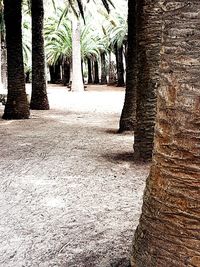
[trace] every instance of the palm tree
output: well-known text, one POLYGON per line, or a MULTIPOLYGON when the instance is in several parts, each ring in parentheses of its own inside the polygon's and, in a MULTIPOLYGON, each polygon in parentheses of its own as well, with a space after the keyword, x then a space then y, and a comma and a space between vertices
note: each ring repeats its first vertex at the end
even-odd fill
POLYGON ((159 68, 160 58, 161 36, 161 14, 162 12, 160 0, 154 1, 148 0, 138 1, 137 10, 138 17, 137 30, 138 46, 137 53, 138 57, 137 68, 137 97, 136 120, 134 135, 135 139, 134 146, 134 153, 135 159, 144 160, 151 160, 152 156, 153 142, 156 111, 157 93, 157 89, 159 85, 159 68))
POLYGON ((48 110, 49 108, 46 85, 45 62, 44 48, 43 27, 43 19, 44 15, 43 0, 32 0, 31 3, 32 25, 32 91, 30 107, 31 109, 44 110, 48 110))
POLYGON ((199 153, 200 143, 200 86, 199 82, 200 72, 199 64, 200 50, 199 51, 200 43, 199 34, 200 22, 199 18, 200 2, 195 0, 189 4, 187 0, 176 0, 173 5, 168 6, 168 2, 163 3, 162 8, 166 11, 164 14, 160 70, 161 84, 158 93, 158 113, 155 131, 155 151, 153 159, 153 163, 146 187, 142 212, 139 225, 136 231, 133 246, 132 263, 132 267, 141 267, 146 266, 150 267, 165 266, 199 266, 200 260, 200 233, 199 229, 200 215, 200 201, 199 197, 200 187, 200 157, 199 153))
POLYGON ((126 80, 126 88, 125 99, 123 108, 120 119, 119 131, 120 133, 124 131, 130 131, 134 130, 136 121, 136 96, 137 74, 137 69, 136 71, 137 63, 137 54, 136 50, 137 46, 136 31, 136 0, 129 0, 128 3, 128 42, 127 57, 126 80))
POLYGON ((6 29, 7 58, 8 74, 8 92, 7 101, 3 115, 3 119, 25 119, 29 118, 29 108, 25 90, 25 86, 24 67, 23 63, 22 40, 22 32, 21 28, 22 16, 22 0, 4 0, 4 13, 6 29))

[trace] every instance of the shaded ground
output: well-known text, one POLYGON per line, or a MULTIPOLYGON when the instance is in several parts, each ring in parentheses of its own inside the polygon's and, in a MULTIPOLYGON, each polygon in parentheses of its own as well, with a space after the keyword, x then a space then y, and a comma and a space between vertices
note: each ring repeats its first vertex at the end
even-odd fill
MULTIPOLYGON (((1 155, 0 168, 0 206, 0 266, 7 267, 34 267, 38 266, 45 267, 55 266, 70 267, 107 267, 128 266, 132 239, 140 211, 141 201, 145 179, 148 173, 148 165, 140 165, 132 163, 132 151, 133 139, 132 135, 116 134, 120 112, 122 107, 124 93, 122 89, 108 88, 107 92, 101 87, 91 87, 84 93, 72 93, 61 87, 59 88, 50 88, 48 92, 52 109, 48 111, 33 111, 31 119, 23 121, 6 121, 0 120, 0 151, 1 155)), ((0 112, 4 113, 1 105, 0 112)))

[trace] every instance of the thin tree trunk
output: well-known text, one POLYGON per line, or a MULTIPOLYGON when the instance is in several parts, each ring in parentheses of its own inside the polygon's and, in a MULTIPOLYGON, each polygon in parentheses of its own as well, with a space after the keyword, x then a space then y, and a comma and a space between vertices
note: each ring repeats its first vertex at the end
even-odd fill
POLYGON ((126 80, 126 88, 125 99, 123 108, 120 120, 119 132, 127 131, 131 131, 134 130, 136 121, 136 97, 137 75, 137 54, 136 50, 137 46, 136 27, 136 0, 129 0, 128 3, 128 40, 127 57, 126 80))
POLYGON ((1 59, 1 76, 3 87, 3 89, 7 89, 7 80, 8 76, 7 71, 7 49, 5 43, 5 39, 2 44, 1 59))
POLYGON ((93 83, 92 74, 92 66, 91 59, 89 58, 87 58, 88 70, 88 84, 92 84, 93 83))
POLYGON ((106 65, 106 61, 105 54, 106 56, 105 52, 102 52, 101 55, 101 83, 102 85, 107 84, 107 80, 106 65))
POLYGON ((188 4, 188 0, 176 0, 175 5, 167 6, 168 2, 163 3, 163 9, 168 11, 164 14, 163 31, 163 41, 161 53, 161 84, 158 96, 158 113, 155 131, 156 135, 155 140, 155 151, 153 163, 145 192, 142 214, 139 225, 135 234, 132 259, 132 267, 147 267, 174 266, 189 267, 200 266, 200 200, 199 196, 200 188, 200 114, 200 85, 199 81, 200 73, 199 63, 200 53, 200 40, 199 35, 200 23, 199 16, 200 4, 199 0, 193 1, 188 4))
POLYGON ((47 94, 46 82, 45 65, 44 43, 43 32, 43 21, 44 15, 43 0, 32 0, 31 2, 32 24, 32 91, 30 107, 31 109, 42 110, 48 110, 49 106, 47 94))
POLYGON ((21 24, 22 16, 21 11, 22 13, 21 7, 22 3, 21 0, 4 0, 4 13, 6 28, 7 57, 8 71, 8 92, 7 101, 3 115, 3 119, 28 119, 30 114, 29 113, 29 107, 26 94, 25 87, 25 82, 24 69, 22 47, 22 33, 21 24))
POLYGON ((112 60, 111 56, 111 52, 109 52, 109 76, 108 85, 114 85, 116 82, 116 78, 115 69, 114 62, 112 60))
POLYGON ((136 121, 134 136, 135 136, 134 149, 134 155, 136 160, 151 160, 152 156, 154 132, 155 120, 156 113, 157 91, 159 84, 159 68, 160 58, 161 36, 161 9, 159 4, 160 0, 142 0, 138 2, 138 6, 137 10, 138 18, 137 28, 138 34, 138 48, 137 52, 138 56, 138 65, 137 88, 137 98, 136 121))
POLYGON ((124 70, 123 55, 123 46, 119 47, 116 48, 117 52, 116 51, 117 55, 117 74, 118 78, 117 81, 118 79, 117 85, 118 87, 122 87, 125 86, 124 77, 124 70))
POLYGON ((63 64, 63 85, 66 86, 69 84, 70 80, 70 63, 68 59, 65 59, 65 60, 63 64))
POLYGON ((56 82, 55 73, 55 66, 49 66, 50 79, 50 83, 53 84, 57 83, 56 82))
POLYGON ((99 67, 98 62, 96 59, 94 62, 94 84, 99 84, 99 67))
POLYGON ((73 46, 72 53, 72 85, 71 89, 72 91, 83 92, 84 90, 83 79, 82 75, 81 62, 81 54, 80 35, 80 23, 76 17, 74 16, 73 20, 72 21, 72 48, 73 46))

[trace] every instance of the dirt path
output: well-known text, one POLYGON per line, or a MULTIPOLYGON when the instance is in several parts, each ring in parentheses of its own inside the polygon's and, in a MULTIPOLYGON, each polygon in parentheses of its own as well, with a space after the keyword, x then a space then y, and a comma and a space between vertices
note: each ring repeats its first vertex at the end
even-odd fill
MULTIPOLYGON (((96 86, 83 94, 67 92, 65 88, 50 88, 48 92, 52 109, 48 111, 32 111, 32 119, 23 121, 6 121, 0 120, 0 152, 1 156, 0 167, 0 241, 0 267, 49 267, 53 266, 70 267, 105 267, 128 266, 128 262, 133 234, 139 216, 144 182, 148 172, 148 165, 135 165, 132 161, 132 149, 133 139, 132 135, 119 135, 115 133, 118 126, 119 115, 123 104, 123 90, 114 91, 111 87, 107 92, 96 86)), ((1 115, 4 109, 1 105, 0 109, 1 115)))

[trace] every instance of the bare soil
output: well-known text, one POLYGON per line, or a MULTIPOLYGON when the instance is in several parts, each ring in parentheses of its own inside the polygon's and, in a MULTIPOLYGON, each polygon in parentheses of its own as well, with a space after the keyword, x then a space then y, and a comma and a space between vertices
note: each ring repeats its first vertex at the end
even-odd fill
MULTIPOLYGON (((124 88, 103 87, 99 86, 88 87, 86 93, 69 93, 65 87, 48 87, 48 93, 51 107, 51 111, 32 111, 31 119, 22 121, 4 121, 0 118, 0 207, 0 267, 51 267, 55 266, 68 267, 128 267, 132 240, 139 217, 145 180, 149 170, 149 166, 145 164, 138 164, 133 162, 133 134, 117 134, 119 118, 123 103, 124 93, 124 88)), ((3 112, 4 107, 0 106, 0 116, 3 112)))

